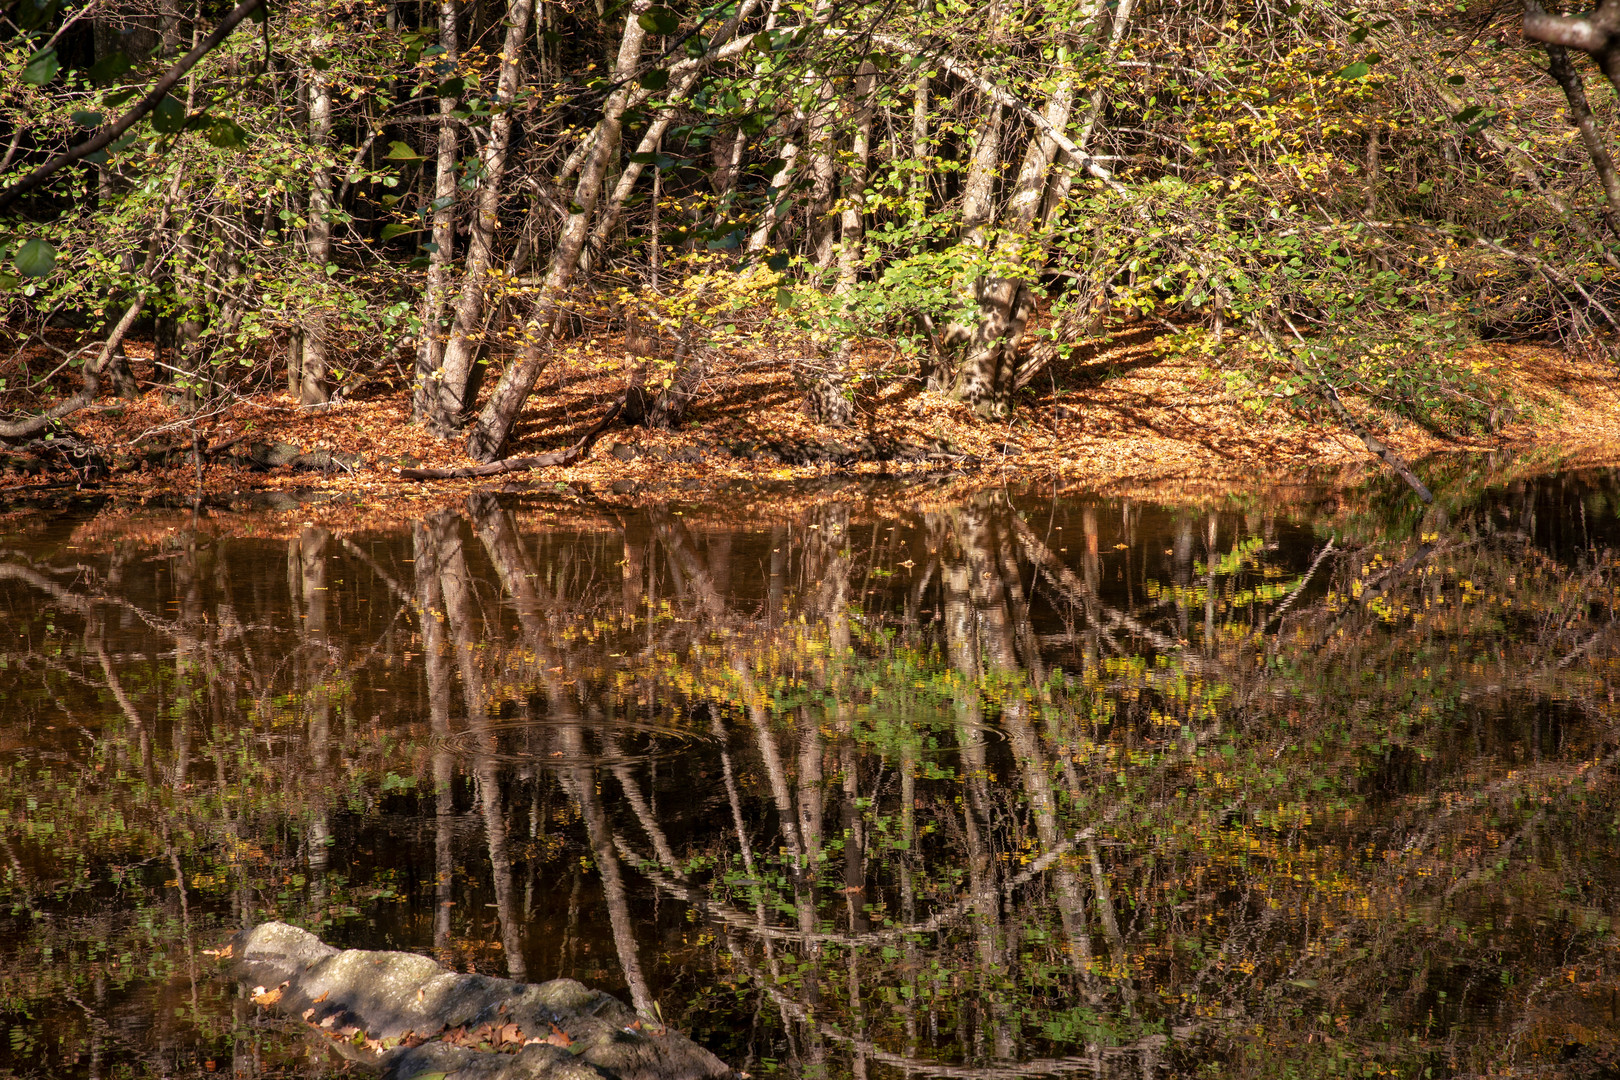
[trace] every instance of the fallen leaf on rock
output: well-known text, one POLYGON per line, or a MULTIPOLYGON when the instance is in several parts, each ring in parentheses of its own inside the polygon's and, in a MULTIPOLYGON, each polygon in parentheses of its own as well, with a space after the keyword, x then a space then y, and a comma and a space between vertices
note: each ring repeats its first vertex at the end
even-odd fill
POLYGON ((312 1004, 318 1004, 326 1001, 329 996, 330 991, 326 991, 317 997, 312 999, 312 1004))
POLYGON ((227 959, 233 957, 233 946, 230 942, 218 949, 206 949, 202 950, 204 955, 221 959, 227 959))
POLYGON ((262 986, 256 987, 251 999, 257 1004, 264 1006, 269 1006, 275 1004, 281 999, 284 989, 288 984, 284 983, 274 989, 268 990, 262 986))
POLYGON ((566 1048, 572 1045, 573 1039, 555 1024, 551 1024, 551 1034, 546 1037, 544 1042, 551 1045, 566 1048))

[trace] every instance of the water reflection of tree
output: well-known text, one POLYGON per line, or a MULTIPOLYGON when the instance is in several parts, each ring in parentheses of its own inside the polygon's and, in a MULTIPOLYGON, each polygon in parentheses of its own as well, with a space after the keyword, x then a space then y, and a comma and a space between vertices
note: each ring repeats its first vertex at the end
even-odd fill
MULTIPOLYGON (((1406 1072, 1533 1061, 1580 1027, 1592 1061, 1612 1027, 1594 1013, 1614 889, 1613 836, 1593 826, 1613 799, 1613 558, 1601 538, 1550 537, 1544 490, 1529 488, 1417 523, 1341 510, 1332 541, 1251 506, 1177 510, 1110 502, 1039 507, 995 495, 884 519, 835 504, 750 531, 666 509, 535 532, 490 496, 413 525, 405 541, 304 530, 288 541, 286 588, 250 569, 264 551, 238 540, 115 549, 73 578, 15 559, 0 565, 0 588, 40 626, 6 647, 47 693, 9 683, 17 735, 61 748, 49 782, 82 785, 75 805, 50 804, 58 842, 6 825, 7 894, 36 915, 15 947, 78 958, 53 977, 86 1007, 60 1039, 104 1054, 120 984, 93 944, 129 934, 112 920, 166 911, 148 940, 172 947, 202 915, 241 920, 287 910, 374 945, 343 912, 381 912, 383 867, 367 864, 344 812, 413 797, 432 864, 426 892, 393 880, 422 929, 395 931, 453 963, 617 979, 637 1006, 685 1024, 728 1015, 731 1057, 783 1058, 799 1071, 1009 1074, 1219 1068, 1268 1076, 1283 1057, 1324 1072, 1337 1055, 1406 1072), (139 900, 96 922, 60 916, 74 903, 62 867, 137 864, 139 900), (17 647, 51 620, 76 628, 65 651, 17 647), (41 734, 53 711, 81 717, 83 740, 41 734), (114 837, 96 823, 116 811, 128 826, 114 837)), ((33 773, 12 770, 13 800, 46 791, 33 773)), ((199 970, 182 949, 180 999, 199 970)))

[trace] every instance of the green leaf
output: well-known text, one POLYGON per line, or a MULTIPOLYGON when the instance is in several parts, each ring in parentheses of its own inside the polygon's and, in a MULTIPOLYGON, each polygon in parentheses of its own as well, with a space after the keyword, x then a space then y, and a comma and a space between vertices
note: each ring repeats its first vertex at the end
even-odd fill
POLYGON ((383 227, 380 238, 382 242, 387 242, 401 235, 407 234, 416 231, 412 225, 404 223, 391 223, 383 227))
POLYGON ((18 251, 13 258, 14 263, 19 271, 28 277, 39 278, 46 276, 53 270, 56 263, 56 251, 47 241, 36 238, 28 241, 18 251))
POLYGON ((404 141, 391 141, 388 154, 386 156, 388 160, 409 161, 419 161, 425 159, 417 153, 404 141))
POLYGON ((205 137, 209 143, 216 147, 224 149, 234 149, 244 147, 249 140, 248 134, 230 118, 211 119, 204 127, 205 137))
POLYGON ((674 32, 679 28, 680 22, 679 17, 669 9, 664 7, 653 7, 638 17, 638 23, 646 32, 661 34, 669 34, 674 32))
POLYGON ((131 60, 120 50, 115 50, 96 61, 89 70, 90 77, 99 85, 109 85, 131 68, 131 60))
POLYGON ((667 69, 653 68, 641 74, 638 80, 639 85, 643 88, 652 91, 660 91, 669 85, 670 75, 667 69))
POLYGON ((1370 71, 1370 66, 1365 62, 1359 61, 1346 66, 1337 73, 1339 78, 1347 80, 1357 80, 1365 77, 1370 71))
POLYGON ((32 54, 22 74, 23 81, 32 85, 43 86, 49 83, 62 68, 54 47, 52 47, 32 54))
POLYGON ((1476 104, 1465 108, 1451 117, 1452 121, 1458 123, 1466 123, 1472 120, 1480 114, 1483 110, 1482 106, 1476 104))
POLYGON ((94 111, 75 111, 70 115, 74 123, 86 128, 94 128, 100 126, 103 120, 102 113, 94 111))
POLYGON ((794 306, 795 298, 791 290, 779 287, 776 291, 776 296, 775 298, 777 306, 785 310, 790 309, 794 306))
POLYGON ((436 87, 434 96, 442 98, 459 98, 465 89, 465 81, 459 77, 454 77, 443 82, 436 87))
POLYGON ((1446 79, 1447 84, 1455 86, 1462 86, 1467 82, 1466 77, 1461 75, 1452 75, 1446 79))
POLYGON ((186 123, 186 115, 184 107, 171 95, 166 95, 151 112, 151 123, 154 130, 164 134, 170 134, 180 131, 186 123))

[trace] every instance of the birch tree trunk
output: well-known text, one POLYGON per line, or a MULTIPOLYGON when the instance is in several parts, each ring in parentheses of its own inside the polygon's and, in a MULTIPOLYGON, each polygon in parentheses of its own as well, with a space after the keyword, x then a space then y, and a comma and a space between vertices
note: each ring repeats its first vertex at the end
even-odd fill
POLYGON ((495 261, 494 242, 499 225, 499 207, 512 125, 512 107, 520 84, 523 48, 535 0, 511 0, 488 142, 483 149, 481 174, 474 198, 474 214, 469 230, 464 283, 456 308, 451 336, 446 346, 437 383, 439 420, 458 424, 470 404, 475 385, 473 365, 482 344, 487 280, 495 261))
POLYGON ((580 167, 579 179, 527 333, 528 340, 522 358, 504 371, 468 439, 468 453, 485 463, 499 458, 521 409, 543 369, 561 297, 570 284, 589 234, 590 221, 601 195, 609 165, 618 155, 624 113, 630 98, 632 81, 638 66, 646 33, 638 19, 650 6, 649 0, 636 0, 630 6, 612 76, 617 87, 604 103, 603 115, 591 134, 591 151, 580 167))
POLYGON ((780 218, 782 207, 792 204, 788 191, 794 182, 799 148, 795 142, 789 141, 784 144, 780 157, 781 165, 772 178, 768 192, 769 201, 761 217, 760 223, 750 238, 747 250, 751 253, 758 253, 768 246, 780 218))
MULTIPOLYGON (((312 171, 305 236, 307 256, 316 273, 323 278, 331 255, 332 170, 330 163, 332 140, 332 105, 330 79, 324 72, 312 69, 306 73, 309 97, 309 134, 316 163, 312 171)), ((327 344, 323 318, 317 315, 302 328, 302 350, 299 385, 299 403, 306 406, 325 403, 331 397, 327 379, 327 344)), ((318 34, 311 43, 317 55, 324 47, 324 39, 318 34)))
MULTIPOLYGON (((433 250, 430 256, 416 371, 413 419, 445 434, 454 430, 454 417, 442 415, 440 387, 444 349, 443 334, 450 265, 454 249, 454 207, 456 192, 457 135, 453 113, 458 103, 457 97, 441 97, 434 199, 433 250)), ((447 65, 455 64, 459 56, 457 0, 440 0, 439 42, 447 65)))
MULTIPOLYGON (((979 415, 1000 418, 1009 411, 1016 373, 1016 346, 1030 311, 1023 274, 1018 272, 1027 256, 1026 246, 1032 225, 1039 216, 1051 166, 1058 150, 1056 143, 1045 134, 1036 134, 1027 146, 1015 185, 1002 219, 993 272, 979 280, 975 288, 979 309, 979 322, 974 331, 967 357, 958 372, 952 395, 971 404, 979 415)), ((1052 92, 1043 115, 1053 128, 1060 131, 1067 125, 1073 102, 1073 76, 1065 73, 1052 92)))
MULTIPOLYGON (((963 183, 961 244, 977 247, 983 247, 986 228, 993 214, 996 173, 1000 158, 1000 142, 1004 108, 1000 100, 993 100, 982 125, 975 134, 968 169, 963 183)), ((954 385, 955 373, 949 363, 949 355, 972 338, 973 328, 967 324, 953 322, 935 337, 933 333, 933 325, 924 320, 930 331, 932 351, 932 368, 927 374, 929 389, 948 390, 954 385)))
MULTIPOLYGON (((864 232, 863 201, 869 161, 875 87, 875 69, 870 61, 862 61, 855 79, 856 106, 850 161, 844 180, 840 221, 839 269, 836 292, 842 299, 840 306, 846 316, 850 313, 861 261, 864 232)), ((812 373, 806 388, 806 411, 813 418, 834 427, 846 426, 853 419, 853 402, 850 394, 851 332, 841 334, 830 370, 812 373)))

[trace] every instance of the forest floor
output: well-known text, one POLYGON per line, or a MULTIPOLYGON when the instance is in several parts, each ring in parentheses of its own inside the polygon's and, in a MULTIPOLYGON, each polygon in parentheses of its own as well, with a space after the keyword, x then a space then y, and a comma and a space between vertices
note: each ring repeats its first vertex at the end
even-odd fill
MULTIPOLYGON (((1354 435, 1319 408, 1315 417, 1277 402, 1254 412, 1203 361, 1168 352, 1156 332, 1136 327, 1042 373, 1008 422, 990 423, 913 379, 866 380, 857 391, 855 425, 837 431, 809 421, 783 363, 737 364, 706 388, 676 432, 610 427, 585 459, 573 465, 467 480, 414 481, 400 476, 399 468, 472 466, 460 443, 438 440, 410 423, 407 389, 370 381, 330 406, 302 409, 284 393, 262 393, 200 418, 184 417, 153 388, 131 401, 101 403, 66 420, 82 441, 95 444, 115 462, 112 472, 84 485, 128 499, 190 499, 199 493, 192 431, 210 448, 200 473, 201 494, 213 499, 258 491, 320 491, 437 502, 494 485, 554 488, 560 483, 612 502, 631 503, 696 492, 829 478, 861 481, 922 472, 954 487, 1040 480, 1112 494, 1230 490, 1236 484, 1325 472, 1363 475, 1381 468, 1354 435), (256 465, 246 456, 253 445, 351 456, 328 472, 256 465)), ((1620 464, 1620 381, 1612 364, 1550 348, 1516 345, 1479 350, 1514 421, 1489 435, 1453 438, 1345 396, 1347 405, 1371 430, 1410 461, 1453 452, 1530 451, 1569 466, 1620 464)), ((623 389, 631 359, 616 360, 608 339, 600 352, 552 363, 530 401, 507 452, 536 455, 569 445, 594 423, 623 389)), ((0 498, 80 486, 62 472, 23 471, 15 459, 0 477, 0 498)), ((128 348, 138 378, 149 368, 150 345, 128 348)))

